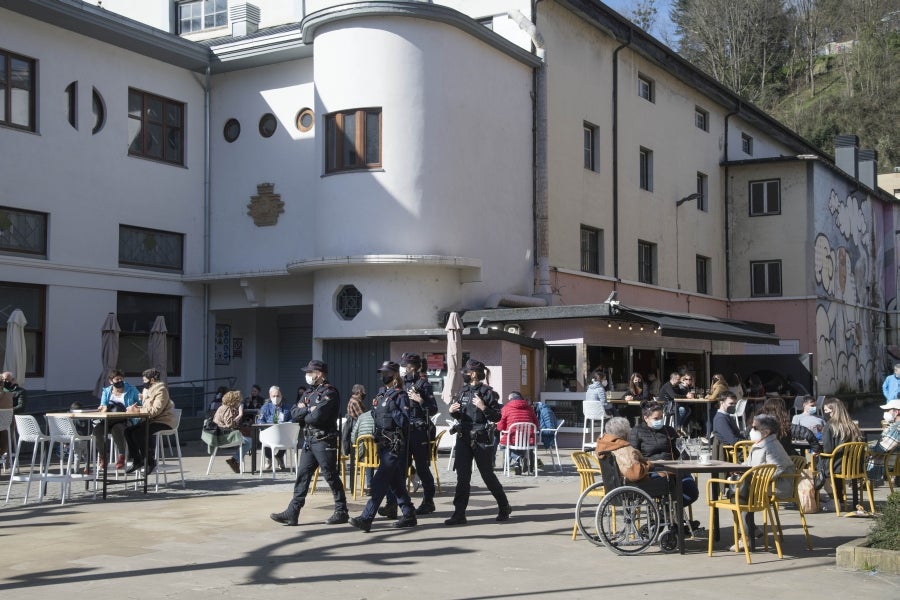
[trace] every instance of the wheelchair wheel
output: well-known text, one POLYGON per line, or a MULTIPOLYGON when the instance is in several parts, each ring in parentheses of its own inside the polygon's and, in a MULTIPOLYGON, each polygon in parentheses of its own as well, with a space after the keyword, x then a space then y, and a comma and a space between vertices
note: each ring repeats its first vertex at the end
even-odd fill
POLYGON ((626 555, 642 553, 655 541, 659 530, 659 514, 656 503, 647 493, 637 487, 623 486, 612 491, 603 498, 598 509, 596 526, 601 542, 614 553, 626 555))
POLYGON ((677 532, 672 527, 668 527, 660 533, 658 541, 659 541, 660 549, 665 553, 672 553, 678 551, 678 541, 677 532))
POLYGON ((596 526, 599 507, 604 493, 603 482, 597 482, 585 490, 580 496, 576 504, 575 511, 575 519, 578 531, 587 539, 592 543, 599 546, 603 544, 596 526))

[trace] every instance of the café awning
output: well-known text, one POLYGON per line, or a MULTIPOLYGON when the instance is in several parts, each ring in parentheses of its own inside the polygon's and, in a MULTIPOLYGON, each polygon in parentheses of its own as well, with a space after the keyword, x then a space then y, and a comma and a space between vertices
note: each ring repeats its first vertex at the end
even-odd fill
POLYGON ((658 328, 661 335, 675 337, 778 345, 779 339, 774 333, 774 326, 762 323, 720 318, 706 315, 679 313, 640 308, 632 308, 620 305, 611 311, 616 317, 648 322, 658 328))

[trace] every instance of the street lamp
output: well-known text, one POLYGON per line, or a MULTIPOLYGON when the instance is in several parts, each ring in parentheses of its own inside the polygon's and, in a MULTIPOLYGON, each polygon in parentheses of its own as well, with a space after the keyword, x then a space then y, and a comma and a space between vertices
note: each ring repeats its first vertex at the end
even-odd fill
POLYGON ((678 226, 679 222, 677 208, 689 201, 698 199, 702 196, 698 191, 676 201, 676 279, 677 289, 681 290, 680 279, 680 251, 679 253, 680 238, 678 230, 678 226))

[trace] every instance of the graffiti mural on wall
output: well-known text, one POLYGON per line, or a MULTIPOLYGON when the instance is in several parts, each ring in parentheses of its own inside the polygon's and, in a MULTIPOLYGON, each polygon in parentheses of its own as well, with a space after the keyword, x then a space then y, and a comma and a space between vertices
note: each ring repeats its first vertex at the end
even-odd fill
POLYGON ((827 202, 827 211, 817 211, 815 250, 815 274, 818 300, 816 317, 817 343, 817 376, 819 392, 827 394, 842 391, 860 391, 877 388, 881 351, 884 346, 883 328, 880 321, 884 304, 877 281, 882 269, 881 252, 878 248, 875 215, 872 204, 867 198, 859 202, 852 194, 841 200, 833 188, 827 202))

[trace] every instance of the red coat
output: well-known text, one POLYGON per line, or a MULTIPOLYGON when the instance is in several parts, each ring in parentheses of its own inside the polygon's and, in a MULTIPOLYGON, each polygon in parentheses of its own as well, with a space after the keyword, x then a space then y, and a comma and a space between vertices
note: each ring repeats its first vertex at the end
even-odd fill
MULTIPOLYGON (((510 400, 503 404, 501 411, 501 418, 498 424, 498 429, 504 432, 510 428, 513 424, 522 422, 535 424, 536 432, 539 428, 537 416, 532 408, 526 400, 515 399, 510 400)), ((507 434, 501 432, 500 445, 507 446, 507 434)), ((534 444, 534 438, 533 434, 528 442, 534 444)))

